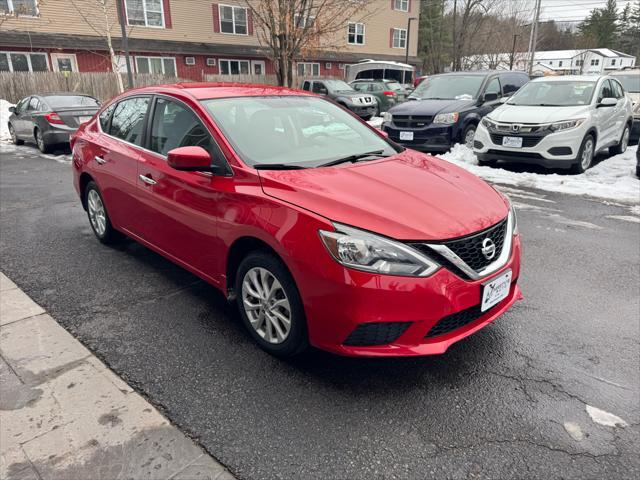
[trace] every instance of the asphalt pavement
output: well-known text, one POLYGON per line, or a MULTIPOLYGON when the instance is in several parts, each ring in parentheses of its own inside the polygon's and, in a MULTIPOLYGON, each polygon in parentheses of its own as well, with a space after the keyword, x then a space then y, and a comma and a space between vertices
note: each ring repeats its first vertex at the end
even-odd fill
POLYGON ((97 243, 73 188, 69 157, 43 156, 30 147, 0 149, 0 268, 105 363, 238 477, 246 479, 533 478, 640 478, 640 348, 640 225, 637 214, 626 207, 577 197, 523 189, 505 189, 517 203, 524 248, 524 266, 519 282, 526 298, 489 327, 455 345, 443 356, 406 359, 356 359, 339 357, 316 351, 290 361, 277 360, 259 350, 242 329, 238 316, 216 289, 133 241, 111 248, 97 243))

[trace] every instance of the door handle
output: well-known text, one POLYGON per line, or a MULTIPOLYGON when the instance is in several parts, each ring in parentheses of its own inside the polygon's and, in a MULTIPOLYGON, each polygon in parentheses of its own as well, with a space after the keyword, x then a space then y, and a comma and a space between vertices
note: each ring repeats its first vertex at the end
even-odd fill
POLYGON ((144 175, 139 175, 140 180, 149 185, 155 185, 157 182, 151 178, 144 175))
POLYGON ((97 163, 101 165, 106 163, 106 160, 103 160, 105 159, 99 156, 95 156, 94 158, 97 163))

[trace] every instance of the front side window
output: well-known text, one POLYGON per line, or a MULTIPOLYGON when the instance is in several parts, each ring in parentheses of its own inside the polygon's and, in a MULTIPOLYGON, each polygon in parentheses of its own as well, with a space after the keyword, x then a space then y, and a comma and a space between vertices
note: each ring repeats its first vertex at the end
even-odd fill
POLYGON ((592 81, 533 81, 528 83, 515 93, 507 103, 510 105, 529 106, 573 106, 586 105, 590 103, 595 89, 596 83, 592 81))
POLYGON ((243 7, 235 6, 219 5, 220 26, 220 30, 222 33, 226 33, 242 35, 247 35, 248 32, 247 27, 247 9, 243 7))
POLYGON ((221 75, 248 75, 250 72, 250 62, 247 60, 234 60, 223 59, 219 60, 220 72, 221 75))
POLYGON ((46 54, 40 53, 12 52, 0 52, 0 71, 29 72, 48 71, 48 63, 46 54))
POLYGON ((30 111, 37 111, 39 110, 40 102, 38 98, 36 97, 31 97, 27 110, 30 111))
POLYGON ((114 110, 109 129, 109 134, 130 143, 141 146, 144 123, 150 100, 149 97, 136 97, 120 101, 114 110))
POLYGON ((313 84, 312 91, 315 93, 326 93, 327 91, 327 89, 325 85, 321 82, 314 82, 313 84))
POLYGON ((501 88, 500 83, 498 78, 493 78, 495 79, 491 80, 487 87, 485 91, 485 94, 489 93, 493 94, 494 93, 498 95, 499 98, 501 95, 501 88))
POLYGON ((266 96, 260 97, 228 98, 204 100, 203 104, 242 160, 250 166, 275 163, 308 167, 317 167, 333 160, 374 151, 388 156, 397 153, 390 144, 372 131, 368 127, 338 106, 321 98, 301 96, 266 96))
POLYGON ((37 16, 38 14, 37 0, 0 0, 0 14, 12 14, 18 16, 37 16))
POLYGON ((485 78, 481 75, 437 75, 428 78, 421 82, 410 96, 425 99, 432 99, 457 100, 478 98, 479 90, 485 78))
POLYGON ((598 102, 605 98, 615 98, 615 95, 612 88, 610 83, 609 80, 605 80, 602 84, 598 98, 598 102))
POLYGON ((176 76, 176 65, 175 58, 171 57, 136 57, 136 65, 137 73, 146 74, 157 74, 171 76, 176 76))
POLYGON ((407 29, 393 29, 393 35, 392 44, 393 48, 406 48, 406 41, 407 29))
POLYGON ((394 0, 394 10, 402 11, 407 12, 409 7, 409 0, 394 0))
POLYGON ((101 112, 99 116, 99 120, 102 131, 106 132, 108 131, 109 123, 112 114, 117 104, 113 104, 101 112))
POLYGON ((164 14, 162 0, 126 0, 126 4, 127 24, 134 26, 159 27, 165 27, 164 14))
POLYGON ((615 98, 619 99, 623 97, 624 93, 620 83, 614 80, 610 80, 611 85, 615 98))
POLYGON ((363 23, 356 23, 350 22, 348 25, 348 43, 356 45, 364 45, 365 41, 365 27, 363 23))

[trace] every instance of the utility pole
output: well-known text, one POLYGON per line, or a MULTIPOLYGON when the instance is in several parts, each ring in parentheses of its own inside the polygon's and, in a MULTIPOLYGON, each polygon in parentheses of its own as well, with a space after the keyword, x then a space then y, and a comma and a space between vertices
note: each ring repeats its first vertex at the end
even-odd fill
POLYGON ((528 74, 531 75, 533 66, 536 48, 537 44, 538 26, 539 19, 541 6, 541 0, 536 0, 536 9, 535 14, 534 21, 531 32, 529 46, 529 56, 530 54, 529 63, 528 74))
POLYGON ((517 38, 521 35, 517 34, 514 34, 513 37, 513 42, 510 60, 510 63, 509 70, 513 70, 513 67, 515 56, 516 42, 517 38))
MULTIPOLYGON (((410 34, 411 22, 415 20, 417 21, 419 19, 415 17, 411 17, 408 19, 407 28, 406 42, 405 49, 405 64, 408 64, 410 34)), ((406 80, 406 71, 403 71, 403 83, 407 83, 406 80)))
POLYGON ((125 17, 123 9, 123 1, 119 0, 116 0, 118 19, 121 29, 122 40, 122 44, 125 55, 127 72, 128 84, 128 88, 133 88, 134 84, 132 72, 131 63, 128 45, 128 38, 127 34, 126 27, 125 17))
POLYGON ((456 28, 457 6, 457 0, 454 0, 453 12, 453 16, 452 35, 453 63, 452 67, 453 71, 457 71, 457 49, 456 28))

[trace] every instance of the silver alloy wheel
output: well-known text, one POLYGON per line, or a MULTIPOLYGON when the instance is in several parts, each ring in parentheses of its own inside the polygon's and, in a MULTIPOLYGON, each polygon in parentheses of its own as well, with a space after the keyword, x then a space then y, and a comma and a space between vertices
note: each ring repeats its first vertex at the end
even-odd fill
POLYGON ((38 146, 41 151, 44 151, 45 148, 44 143, 43 137, 41 132, 40 129, 37 129, 36 132, 36 141, 38 146))
POLYGON ((264 268, 260 267, 254 267, 245 274, 242 284, 242 305, 253 329, 266 341, 272 344, 279 344, 285 341, 290 332, 292 315, 290 303, 285 291, 281 284, 274 275, 264 268))
POLYGON ((582 154, 581 162, 581 166, 583 170, 587 170, 591 164, 593 156, 594 147, 592 138, 588 138, 585 143, 584 148, 582 154))
POLYGON ((624 153, 626 150, 628 146, 630 133, 628 127, 625 127, 621 141, 620 146, 620 153, 624 153))
POLYGON ((14 127, 10 123, 9 127, 9 131, 12 143, 17 144, 17 136, 14 127))
POLYGON ((101 237, 106 233, 106 214, 102 200, 96 190, 92 189, 88 192, 87 203, 89 217, 92 225, 97 234, 101 237))
POLYGON ((469 148, 473 148, 473 141, 475 134, 475 129, 472 129, 468 131, 465 137, 465 145, 469 148))

